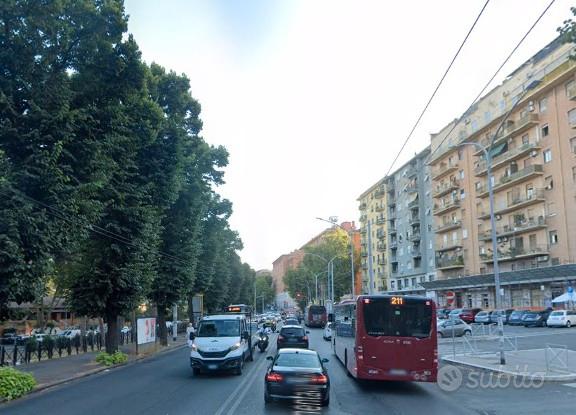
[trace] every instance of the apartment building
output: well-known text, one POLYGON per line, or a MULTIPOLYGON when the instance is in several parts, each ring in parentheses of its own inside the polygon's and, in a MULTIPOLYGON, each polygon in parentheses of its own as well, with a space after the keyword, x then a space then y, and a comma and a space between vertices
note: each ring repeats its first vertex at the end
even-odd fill
POLYGON ((382 179, 361 194, 358 199, 360 212, 361 255, 362 273, 362 292, 367 293, 371 292, 376 293, 388 290, 387 247, 386 241, 387 235, 387 219, 386 215, 387 207, 387 189, 385 183, 385 179, 382 179), (371 274, 374 282, 371 290, 369 286, 371 274))
POLYGON ((424 288, 421 284, 435 279, 435 263, 432 206, 430 167, 428 165, 430 150, 429 146, 385 179, 388 191, 387 204, 388 233, 389 291, 401 293, 424 294, 424 288))
POLYGON ((563 293, 571 285, 576 284, 575 262, 576 252, 576 140, 576 62, 568 59, 575 45, 563 44, 559 37, 514 71, 502 84, 495 88, 458 119, 449 124, 431 139, 431 170, 436 259, 438 280, 424 284, 427 290, 435 295, 440 305, 445 305, 445 294, 450 291, 455 293, 457 306, 495 307, 495 299, 488 185, 489 179, 493 186, 498 255, 505 305, 516 307, 540 307, 550 305, 552 298, 563 293), (484 151, 490 151, 492 175, 488 178, 488 166, 484 151))

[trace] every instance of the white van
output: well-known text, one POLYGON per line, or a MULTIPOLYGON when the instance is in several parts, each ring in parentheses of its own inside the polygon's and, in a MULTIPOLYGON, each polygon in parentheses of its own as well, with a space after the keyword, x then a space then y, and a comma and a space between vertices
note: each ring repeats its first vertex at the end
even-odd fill
POLYGON ((246 360, 252 360, 251 340, 246 319, 243 314, 223 314, 209 316, 202 318, 195 333, 191 333, 188 343, 191 348, 190 363, 195 375, 203 371, 232 370, 236 375, 241 375, 246 360))
POLYGON ((549 327, 561 326, 570 328, 572 325, 576 325, 576 311, 568 310, 556 310, 551 313, 548 318, 546 324, 549 327))

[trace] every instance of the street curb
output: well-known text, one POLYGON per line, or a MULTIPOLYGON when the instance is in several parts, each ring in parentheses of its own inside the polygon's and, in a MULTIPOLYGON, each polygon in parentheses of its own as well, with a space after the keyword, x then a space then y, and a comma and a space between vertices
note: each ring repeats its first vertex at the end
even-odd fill
POLYGON ((186 343, 180 345, 164 349, 161 350, 153 354, 139 356, 125 363, 112 366, 105 366, 94 369, 63 379, 49 383, 40 385, 22 397, 15 399, 9 401, 5 399, 0 399, 0 405, 6 403, 29 397, 35 394, 54 387, 67 383, 76 381, 102 372, 107 371, 113 371, 133 365, 141 361, 151 359, 170 352, 186 347, 186 343))
POLYGON ((462 362, 462 361, 447 357, 441 357, 441 360, 444 362, 450 363, 451 365, 477 369, 489 372, 504 374, 516 377, 526 378, 535 377, 540 377, 546 382, 564 382, 576 380, 576 373, 573 373, 565 375, 546 375, 539 372, 531 374, 524 373, 520 373, 498 368, 491 367, 473 363, 462 362))

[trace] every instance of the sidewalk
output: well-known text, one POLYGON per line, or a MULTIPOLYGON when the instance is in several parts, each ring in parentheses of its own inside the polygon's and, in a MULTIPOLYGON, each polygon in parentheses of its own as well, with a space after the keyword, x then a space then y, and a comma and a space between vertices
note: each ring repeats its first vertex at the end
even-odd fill
POLYGON ((446 363, 463 366, 521 377, 537 377, 545 381, 569 381, 576 380, 576 351, 566 349, 551 348, 547 349, 539 349, 512 351, 506 351, 506 365, 500 365, 499 353, 481 354, 462 354, 454 356, 443 356, 441 359, 446 363))
MULTIPOLYGON (((91 375, 111 368, 115 366, 106 366, 96 363, 95 359, 98 352, 89 352, 62 358, 60 358, 22 365, 15 367, 19 370, 33 374, 38 384, 35 391, 39 391, 54 386, 91 375)), ((119 347, 123 352, 128 353, 128 360, 127 365, 132 364, 142 359, 166 352, 186 345, 186 336, 182 332, 175 342, 170 338, 167 346, 158 349, 154 352, 135 354, 135 346, 131 344, 119 347)))

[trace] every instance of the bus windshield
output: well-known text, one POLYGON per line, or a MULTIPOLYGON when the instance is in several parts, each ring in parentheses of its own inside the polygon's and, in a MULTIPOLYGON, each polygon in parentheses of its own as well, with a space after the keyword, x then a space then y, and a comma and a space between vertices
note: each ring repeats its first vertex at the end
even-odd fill
POLYGON ((326 312, 326 308, 324 306, 316 305, 312 305, 310 306, 309 307, 309 313, 312 314, 321 314, 326 312))
POLYGON ((426 305, 426 303, 421 301, 405 301, 403 305, 394 305, 390 304, 390 299, 371 299, 370 302, 364 304, 364 324, 366 332, 369 336, 385 336, 425 338, 430 336, 432 321, 432 307, 426 305))

